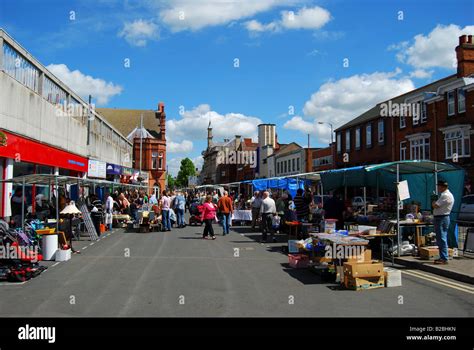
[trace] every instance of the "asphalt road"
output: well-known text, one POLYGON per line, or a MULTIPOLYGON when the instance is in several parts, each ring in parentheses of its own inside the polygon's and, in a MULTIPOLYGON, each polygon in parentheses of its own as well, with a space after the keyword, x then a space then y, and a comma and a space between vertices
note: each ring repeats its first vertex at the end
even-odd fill
POLYGON ((454 317, 474 317, 474 290, 471 286, 416 271, 403 272, 403 286, 357 292, 338 289, 336 285, 322 282, 318 276, 307 270, 294 270, 287 266, 288 259, 281 251, 282 243, 263 245, 257 242, 259 235, 251 233, 246 228, 236 227, 229 236, 222 237, 220 227, 214 225, 218 236, 215 241, 201 240, 202 227, 188 227, 170 232, 129 233, 117 228, 109 235, 94 243, 87 241, 76 242, 74 246, 82 251, 68 262, 52 263, 49 269, 38 277, 23 284, 0 283, 0 316, 39 317, 86 316, 90 317, 101 316, 216 316, 220 317, 273 316, 327 316, 454 317))

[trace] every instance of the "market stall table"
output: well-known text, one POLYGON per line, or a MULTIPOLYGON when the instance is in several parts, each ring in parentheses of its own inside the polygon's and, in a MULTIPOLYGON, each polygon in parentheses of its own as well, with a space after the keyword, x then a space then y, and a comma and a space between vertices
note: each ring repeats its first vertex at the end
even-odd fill
POLYGON ((252 211, 250 210, 234 210, 233 214, 232 215, 232 220, 239 221, 252 221, 252 211))
MULTIPOLYGON (((369 240, 379 238, 381 239, 381 259, 382 263, 384 261, 383 242, 384 238, 388 238, 389 239, 391 243, 391 247, 393 248, 393 239, 398 235, 394 233, 393 234, 389 233, 377 233, 375 234, 356 234, 357 237, 364 238, 369 240)), ((394 266, 394 254, 391 254, 391 258, 392 266, 394 266)))
MULTIPOLYGON (((422 222, 416 222, 409 220, 401 220, 399 223, 400 227, 410 227, 415 228, 415 241, 414 243, 418 249, 421 245, 420 240, 421 232, 422 228, 426 227, 430 227, 434 225, 428 223, 422 222)), ((391 222, 396 223, 396 220, 392 220, 391 222)))

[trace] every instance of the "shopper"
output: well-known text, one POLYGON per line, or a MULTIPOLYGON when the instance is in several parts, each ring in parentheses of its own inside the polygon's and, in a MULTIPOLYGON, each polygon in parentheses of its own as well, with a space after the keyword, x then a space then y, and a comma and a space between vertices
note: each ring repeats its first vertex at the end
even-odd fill
POLYGON ((435 232, 440 258, 434 262, 437 264, 448 264, 448 247, 447 236, 450 223, 450 214, 454 204, 454 198, 448 187, 448 182, 441 180, 437 182, 439 196, 438 200, 432 202, 433 210, 435 232))
POLYGON ((256 225, 259 215, 260 217, 260 209, 262 202, 262 200, 259 191, 254 191, 254 195, 251 199, 252 222, 251 226, 254 230, 256 225))
POLYGON ((298 221, 303 222, 301 221, 306 221, 308 220, 309 212, 310 201, 309 201, 307 196, 304 195, 304 191, 301 188, 297 190, 297 193, 294 199, 294 203, 296 208, 296 213, 298 221))
POLYGON ((336 230, 344 229, 344 225, 345 205, 339 193, 334 193, 332 197, 324 201, 324 207, 323 205, 324 213, 324 219, 336 219, 336 230))
POLYGON ((109 230, 112 231, 113 217, 113 211, 114 201, 110 193, 107 193, 106 196, 105 213, 106 211, 105 218, 105 223, 108 227, 109 230))
POLYGON ((177 196, 175 198, 175 202, 174 204, 175 210, 177 217, 177 222, 178 228, 182 228, 186 226, 184 217, 185 207, 185 199, 182 193, 178 192, 177 196))
POLYGON ((262 221, 262 238, 261 242, 267 242, 267 235, 269 231, 271 235, 273 242, 276 242, 276 238, 273 236, 272 223, 272 219, 274 214, 276 214, 276 205, 274 200, 270 196, 268 191, 263 192, 263 198, 260 209, 260 213, 262 221))
POLYGON ((201 216, 201 221, 205 223, 205 226, 203 234, 203 239, 208 239, 209 234, 212 240, 216 238, 214 234, 213 226, 213 221, 216 219, 216 215, 217 207, 212 201, 213 199, 211 195, 206 196, 206 197, 201 216))
POLYGON ((11 198, 10 202, 11 206, 12 219, 15 225, 15 227, 21 227, 22 225, 21 221, 22 215, 22 202, 24 202, 24 213, 26 213, 26 209, 27 207, 26 202, 26 198, 23 197, 23 192, 21 188, 17 188, 14 194, 11 198))
POLYGON ((223 236, 230 233, 229 232, 233 211, 233 204, 231 199, 228 195, 228 191, 224 191, 224 195, 220 198, 217 204, 218 209, 221 215, 223 230, 223 236))
POLYGON ((162 214, 162 218, 164 231, 171 231, 171 225, 169 213, 171 203, 166 191, 165 189, 162 193, 162 197, 160 201, 160 203, 162 214))

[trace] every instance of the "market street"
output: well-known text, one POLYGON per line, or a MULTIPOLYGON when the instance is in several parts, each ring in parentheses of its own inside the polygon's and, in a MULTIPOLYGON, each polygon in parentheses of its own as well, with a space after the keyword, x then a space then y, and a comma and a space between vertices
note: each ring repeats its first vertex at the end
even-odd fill
POLYGON ((226 237, 221 237, 221 228, 214 224, 217 235, 216 241, 201 240, 202 227, 188 227, 170 232, 127 233, 121 228, 93 243, 87 241, 75 242, 75 249, 81 249, 81 254, 73 256, 71 261, 59 263, 51 262, 48 270, 38 277, 23 284, 0 283, 0 315, 25 317, 100 316, 218 316, 336 316, 348 316, 468 317, 474 316, 474 287, 413 270, 402 274, 403 287, 378 289, 358 292, 338 289, 335 284, 323 282, 312 271, 289 269, 287 256, 281 253, 281 243, 263 245, 257 242, 258 233, 249 233, 248 228, 237 227, 226 237))

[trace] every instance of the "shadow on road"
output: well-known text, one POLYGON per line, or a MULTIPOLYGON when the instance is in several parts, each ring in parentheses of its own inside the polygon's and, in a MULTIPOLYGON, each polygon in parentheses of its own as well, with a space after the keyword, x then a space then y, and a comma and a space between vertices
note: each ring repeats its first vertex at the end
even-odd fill
POLYGON ((320 276, 316 275, 316 274, 311 272, 306 269, 299 269, 291 268, 288 263, 284 263, 280 265, 283 267, 283 271, 285 272, 291 277, 306 285, 327 284, 327 282, 323 281, 320 276))

